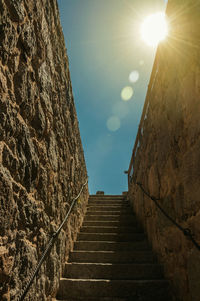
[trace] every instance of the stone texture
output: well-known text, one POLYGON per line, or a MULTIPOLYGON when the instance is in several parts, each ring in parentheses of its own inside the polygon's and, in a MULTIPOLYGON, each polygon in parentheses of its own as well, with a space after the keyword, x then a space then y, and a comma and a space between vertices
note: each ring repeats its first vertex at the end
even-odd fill
MULTIPOLYGON (((58 7, 56 0, 0 0, 0 192, 0 300, 15 300, 25 284, 30 273, 34 268, 51 235, 55 231, 67 212, 72 198, 76 196, 86 179, 87 175, 70 80, 68 63, 63 36, 59 19, 58 7)), ((59 280, 66 257, 73 247, 73 243, 82 220, 88 197, 88 191, 86 187, 69 221, 62 231, 47 260, 42 266, 40 271, 30 290, 29 300, 47 300, 56 295, 59 280)))
MULTIPOLYGON (((167 10, 170 23, 170 35, 167 41, 160 45, 157 52, 154 71, 152 75, 151 86, 147 95, 149 104, 140 139, 140 143, 135 160, 134 173, 135 179, 142 184, 146 191, 160 200, 161 205, 169 215, 184 227, 191 229, 197 242, 200 244, 200 154, 200 104, 199 100, 200 86, 200 57, 199 53, 200 41, 200 5, 198 1, 189 1, 169 0, 167 10)), ((154 249, 165 266, 165 273, 172 281, 172 285, 177 296, 182 301, 189 301, 200 300, 200 283, 199 264, 200 252, 196 251, 194 245, 169 221, 159 211, 151 200, 144 195, 139 187, 132 182, 129 188, 129 197, 140 220, 144 226, 154 249)))

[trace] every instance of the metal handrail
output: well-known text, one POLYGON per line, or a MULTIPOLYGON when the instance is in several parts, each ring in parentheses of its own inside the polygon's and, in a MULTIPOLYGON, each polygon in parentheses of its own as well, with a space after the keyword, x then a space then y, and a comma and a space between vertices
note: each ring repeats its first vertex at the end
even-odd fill
POLYGON ((24 300, 29 290, 32 283, 38 272, 48 253, 51 249, 57 238, 60 232, 71 213, 71 211, 72 211, 76 201, 80 196, 82 192, 84 187, 88 182, 88 177, 86 181, 84 184, 83 184, 79 193, 73 200, 67 213, 64 219, 57 230, 53 233, 40 259, 36 267, 29 277, 27 282, 24 288, 20 294, 17 299, 17 301, 21 301, 24 300))
POLYGON ((195 240, 194 235, 191 230, 192 229, 182 227, 182 226, 175 221, 161 206, 161 205, 157 202, 161 200, 161 198, 157 198, 153 196, 152 196, 145 190, 143 186, 140 182, 136 182, 134 181, 135 184, 138 185, 145 195, 151 199, 167 219, 171 221, 184 235, 186 237, 191 240, 191 241, 196 248, 200 251, 200 244, 195 240))

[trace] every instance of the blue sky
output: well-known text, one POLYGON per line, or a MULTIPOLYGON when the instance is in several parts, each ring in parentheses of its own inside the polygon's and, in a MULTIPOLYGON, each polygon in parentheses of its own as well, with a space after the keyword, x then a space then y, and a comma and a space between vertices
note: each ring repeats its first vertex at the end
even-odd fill
POLYGON ((150 14, 165 10, 166 1, 162 0, 58 0, 61 20, 69 61, 73 92, 78 118, 89 178, 89 190, 92 195, 98 190, 103 190, 107 194, 120 194, 127 189, 127 177, 124 173, 128 168, 147 89, 156 49, 148 46, 141 40, 140 27, 144 18, 150 14), (130 100, 124 101, 121 96, 122 89, 128 86, 132 87, 134 93, 130 100), (129 75, 133 70, 135 75, 139 75, 137 82, 130 82, 129 75))

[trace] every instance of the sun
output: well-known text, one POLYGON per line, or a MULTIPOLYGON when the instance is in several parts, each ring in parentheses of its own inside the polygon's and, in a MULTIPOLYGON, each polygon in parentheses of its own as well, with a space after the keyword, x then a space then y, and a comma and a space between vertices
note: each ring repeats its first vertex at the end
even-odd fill
POLYGON ((150 46, 157 46, 159 42, 163 40, 167 37, 168 33, 168 26, 165 15, 163 12, 158 12, 147 17, 144 21, 141 27, 141 35, 143 40, 150 46))

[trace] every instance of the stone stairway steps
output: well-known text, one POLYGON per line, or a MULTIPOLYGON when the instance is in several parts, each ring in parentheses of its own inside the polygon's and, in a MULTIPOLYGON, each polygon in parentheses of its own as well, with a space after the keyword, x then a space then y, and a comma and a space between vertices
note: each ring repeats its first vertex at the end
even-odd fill
POLYGON ((130 206, 129 202, 128 201, 120 200, 115 200, 109 199, 111 200, 107 199, 109 200, 100 200, 96 199, 92 200, 90 199, 88 203, 88 206, 92 205, 95 206, 93 205, 109 206, 117 205, 118 206, 130 206))
POLYGON ((99 251, 86 251, 74 250, 70 255, 69 261, 71 262, 94 263, 134 263, 132 262, 139 263, 149 263, 156 262, 156 259, 154 254, 150 251, 131 251, 99 251))
MULTIPOLYGON (((127 298, 111 297, 87 297, 87 300, 84 298, 86 297, 80 297, 79 296, 78 301, 129 301, 133 301, 132 297, 128 298, 127 296, 127 298)), ((71 299, 59 300, 62 301, 77 301, 77 298, 73 299, 75 298, 69 298, 71 299)), ((52 297, 52 301, 57 301, 57 299, 53 298, 52 297)))
POLYGON ((93 215, 97 215, 102 216, 109 215, 109 216, 111 215, 122 216, 130 214, 130 209, 128 210, 129 209, 123 210, 116 210, 116 209, 112 211, 111 210, 107 210, 99 211, 91 209, 92 210, 87 210, 87 216, 93 215))
POLYGON ((147 240, 142 240, 144 241, 134 242, 123 242, 103 241, 76 241, 74 245, 74 250, 84 250, 89 251, 87 250, 100 251, 117 251, 122 250, 120 251, 129 250, 149 250, 150 248, 149 244, 147 240))
POLYGON ((60 281, 60 286, 56 300, 71 301, 155 301, 171 301, 169 293, 169 283, 163 277, 162 267, 158 263, 154 255, 143 231, 138 223, 135 215, 132 211, 129 202, 125 200, 123 196, 109 196, 99 195, 90 197, 85 217, 82 226, 75 242, 73 252, 70 253, 69 260, 65 265, 63 276, 60 281))
POLYGON ((60 300, 73 300, 70 298, 74 298, 76 300, 89 300, 88 294, 92 298, 98 300, 103 297, 118 298, 128 298, 128 300, 137 301, 169 301, 168 286, 168 281, 164 280, 114 280, 92 279, 71 279, 61 278, 59 292, 57 298, 60 300))
POLYGON ((98 199, 100 200, 96 199, 92 199, 94 200, 89 199, 88 204, 88 206, 125 206, 123 207, 127 206, 129 207, 130 205, 128 201, 121 200, 117 199, 119 200, 111 200, 113 199, 108 200, 98 199))
POLYGON ((118 208, 122 209, 126 209, 130 208, 130 203, 127 201, 116 201, 118 202, 110 201, 106 202, 102 200, 97 201, 97 200, 95 201, 89 201, 87 205, 87 208, 102 208, 104 211, 104 208, 112 207, 113 209, 118 208))
POLYGON ((121 205, 111 205, 103 206, 99 205, 93 206, 95 205, 91 205, 87 207, 87 212, 94 211, 92 212, 97 211, 104 211, 108 212, 117 211, 128 211, 130 210, 130 206, 126 205, 128 206, 123 205, 119 206, 121 205))
POLYGON ((102 200, 106 202, 109 200, 115 200, 113 201, 119 200, 123 201, 126 200, 124 196, 120 195, 100 195, 102 196, 98 195, 90 195, 89 200, 89 201, 98 200, 102 200))
POLYGON ((119 221, 117 222, 124 221, 131 222, 133 220, 134 216, 130 215, 103 215, 99 216, 101 215, 90 214, 86 214, 84 221, 114 221, 119 221))
POLYGON ((162 270, 160 264, 123 264, 115 263, 117 264, 109 263, 65 263, 64 278, 70 278, 91 279, 89 278, 96 279, 125 279, 134 280, 141 279, 139 280, 146 279, 158 279, 162 278, 162 270))
POLYGON ((100 226, 82 226, 80 230, 80 233, 84 232, 85 233, 119 233, 117 234, 126 233, 126 234, 133 233, 143 233, 142 229, 139 227, 134 226, 126 227, 120 226, 122 227, 116 226, 106 226, 108 227, 100 226))
POLYGON ((117 242, 132 241, 140 241, 145 239, 145 237, 144 233, 120 233, 122 234, 116 233, 89 233, 85 232, 87 233, 79 233, 77 239, 81 241, 113 241, 117 242))
POLYGON ((110 226, 119 227, 128 227, 137 226, 137 221, 133 219, 134 220, 128 220, 130 221, 125 220, 111 221, 104 221, 100 220, 102 221, 97 220, 95 221, 90 221, 92 220, 86 221, 84 219, 83 226, 105 226, 112 227, 110 226))

